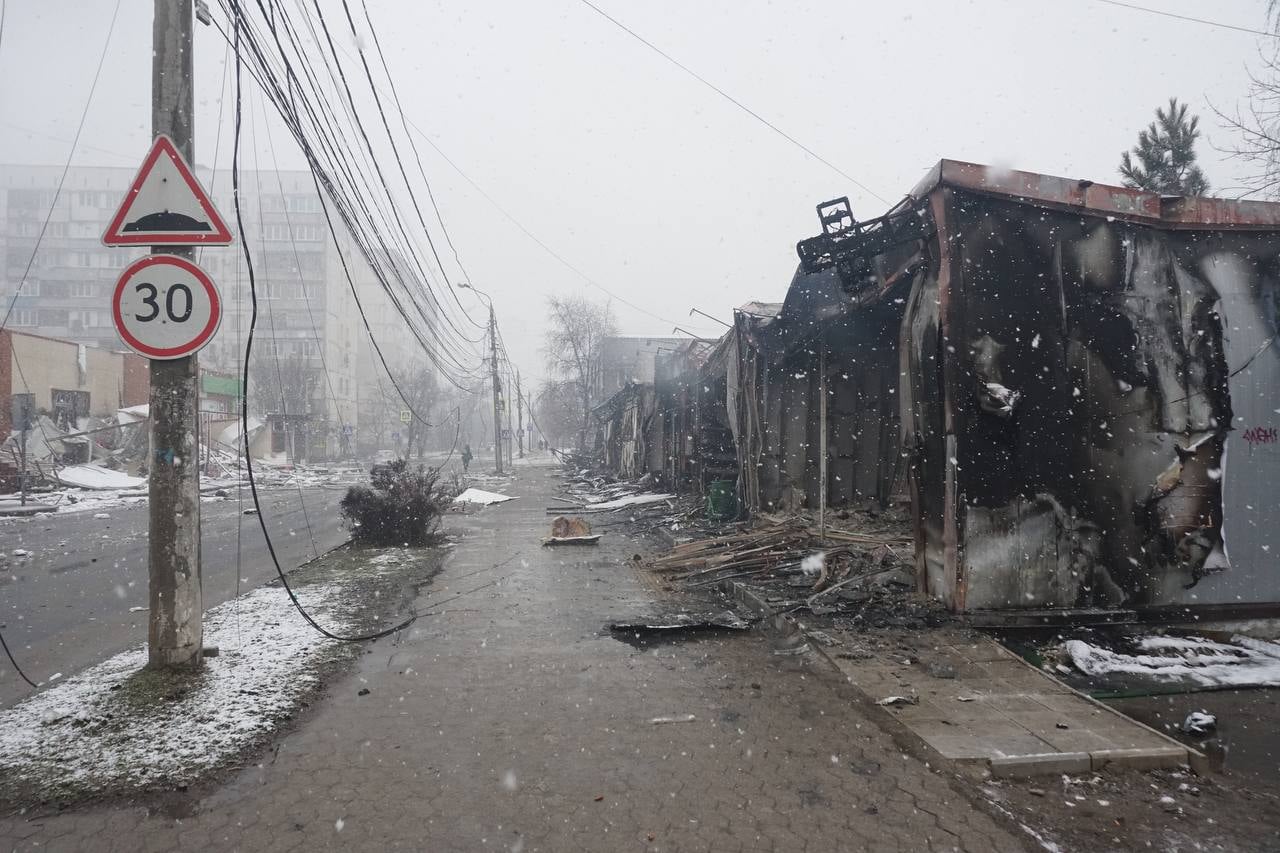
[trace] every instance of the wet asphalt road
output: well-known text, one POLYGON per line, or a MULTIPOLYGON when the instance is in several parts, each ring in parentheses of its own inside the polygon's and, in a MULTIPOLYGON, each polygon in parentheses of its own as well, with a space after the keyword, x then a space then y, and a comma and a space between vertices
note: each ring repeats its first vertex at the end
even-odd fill
MULTIPOLYGON (((99 510, 0 522, 0 629, 22 668, 37 682, 59 673, 66 676, 146 638, 146 611, 147 599, 147 507, 144 503, 99 510), (27 557, 14 557, 16 548, 31 552, 27 557), (110 518, 94 518, 95 512, 106 512, 110 518)), ((238 567, 241 591, 260 585, 276 576, 257 517, 243 515, 234 491, 229 499, 205 499, 201 505, 204 606, 211 607, 236 595, 238 567)), ((346 487, 320 488, 285 488, 259 489, 276 553, 287 570, 347 540, 338 515, 338 503, 346 487)), ((32 692, 0 653, 0 707, 5 707, 32 692)), ((246 489, 243 507, 253 506, 246 489)))

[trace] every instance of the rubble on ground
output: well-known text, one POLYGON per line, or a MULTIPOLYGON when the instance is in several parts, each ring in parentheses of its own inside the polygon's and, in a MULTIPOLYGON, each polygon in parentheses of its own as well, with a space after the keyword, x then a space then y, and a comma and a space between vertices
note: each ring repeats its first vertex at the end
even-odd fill
MULTIPOLYGON (((863 512, 841 511, 822 530, 809 515, 799 514, 790 517, 762 516, 758 522, 729 525, 700 538, 677 542, 669 552, 651 561, 649 568, 685 588, 712 587, 730 580, 748 586, 775 611, 806 611, 814 615, 832 616, 836 625, 910 628, 941 624, 948 618, 941 606, 916 594, 910 535, 903 517, 872 510, 863 512)), ((714 530, 704 523, 697 528, 704 533, 714 530)))

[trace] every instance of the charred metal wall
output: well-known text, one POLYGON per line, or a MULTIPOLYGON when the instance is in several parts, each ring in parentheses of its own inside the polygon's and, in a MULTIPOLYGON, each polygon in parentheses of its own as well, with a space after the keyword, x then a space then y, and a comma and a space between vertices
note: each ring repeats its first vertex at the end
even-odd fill
POLYGON ((1275 236, 1257 233, 1169 230, 1090 214, 1059 211, 942 188, 931 199, 938 232, 930 267, 916 277, 903 326, 903 369, 911 378, 904 400, 904 434, 913 462, 921 561, 928 587, 959 609, 1146 606, 1167 604, 1280 601, 1273 484, 1280 467, 1275 436, 1280 378, 1276 341, 1279 313, 1275 236))
POLYGON ((902 470, 898 395, 899 377, 898 331, 903 313, 902 300, 889 300, 887 307, 852 313, 828 329, 826 334, 830 469, 828 479, 828 500, 831 505, 875 503, 885 507, 893 500, 902 470))

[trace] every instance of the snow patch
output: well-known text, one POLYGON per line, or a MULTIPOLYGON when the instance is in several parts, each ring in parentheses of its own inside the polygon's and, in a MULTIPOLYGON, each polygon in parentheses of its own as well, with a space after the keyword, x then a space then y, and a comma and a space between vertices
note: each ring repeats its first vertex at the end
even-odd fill
POLYGON ((1137 640, 1138 653, 1128 654, 1095 646, 1082 640, 1068 640, 1062 648, 1077 669, 1088 675, 1098 676, 1116 673, 1145 676, 1160 681, 1188 680, 1203 687, 1247 687, 1280 686, 1280 644, 1236 635, 1228 644, 1197 637, 1169 637, 1149 636, 1137 640))
POLYGON ((146 487, 146 479, 139 477, 135 477, 96 465, 87 464, 64 467, 58 470, 57 477, 64 485, 80 488, 99 490, 139 489, 146 487))
POLYGON ((673 499, 675 495, 663 493, 661 494, 642 494, 629 496, 607 501, 588 504, 588 508, 593 511, 618 509, 630 506, 642 505, 662 502, 673 499))
MULTIPOLYGON (((165 696, 145 695, 146 675, 138 675, 148 660, 145 646, 134 647, 35 695, 15 707, 0 712, 0 776, 8 792, 59 791, 117 792, 162 783, 167 786, 187 781, 230 760, 297 710, 299 699, 319 682, 318 667, 331 657, 337 642, 318 635, 295 611, 282 589, 266 586, 206 611, 204 625, 204 644, 219 647, 220 655, 206 659, 203 671, 172 683, 165 696)), ((339 609, 343 598, 337 586, 317 584, 296 588, 301 604, 338 632, 351 626, 339 609)))
POLYGON ((516 497, 474 488, 468 488, 454 499, 454 503, 467 503, 485 506, 517 499, 516 497))

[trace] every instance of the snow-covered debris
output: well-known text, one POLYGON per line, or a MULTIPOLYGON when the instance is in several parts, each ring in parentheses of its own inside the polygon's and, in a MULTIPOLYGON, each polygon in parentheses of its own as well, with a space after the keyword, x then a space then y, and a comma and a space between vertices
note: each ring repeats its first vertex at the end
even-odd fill
POLYGON ((676 495, 662 493, 660 494, 638 494, 606 501, 589 504, 586 509, 592 511, 606 511, 628 507, 662 502, 674 499, 676 495))
POLYGON ((57 478, 65 485, 86 489, 103 490, 140 489, 145 487, 146 480, 96 465, 87 464, 64 467, 58 470, 57 478))
POLYGON ((474 488, 468 488, 456 497, 453 502, 457 504, 467 503, 485 506, 517 499, 515 497, 474 488))
POLYGON ((1216 716, 1204 711, 1192 711, 1185 719, 1181 727, 1184 733, 1196 735, 1204 735, 1216 728, 1216 716))
MULTIPOLYGON (((299 699, 317 685, 320 666, 337 652, 338 642, 320 636, 303 621, 280 588, 264 587, 209 610, 204 617, 205 644, 221 649, 199 672, 159 688, 150 673, 140 673, 147 661, 146 647, 137 646, 39 693, 0 714, 0 794, 117 793, 163 782, 166 786, 189 781, 235 757, 297 711, 299 699)), ((302 604, 338 632, 350 627, 340 606, 344 597, 337 586, 314 584, 295 589, 302 604)))
POLYGON ((1146 636, 1136 640, 1136 653, 1130 654, 1099 647, 1082 640, 1067 640, 1062 649, 1077 669, 1088 675, 1126 674, 1151 678, 1157 681, 1187 681, 1203 687, 1245 687, 1280 686, 1280 644, 1236 635, 1228 644, 1200 637, 1146 636))
POLYGON ((804 557, 800 565, 801 572, 807 576, 815 577, 821 574, 825 566, 825 552, 814 552, 804 557))

